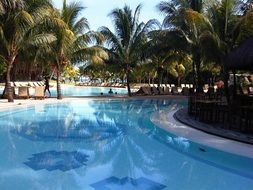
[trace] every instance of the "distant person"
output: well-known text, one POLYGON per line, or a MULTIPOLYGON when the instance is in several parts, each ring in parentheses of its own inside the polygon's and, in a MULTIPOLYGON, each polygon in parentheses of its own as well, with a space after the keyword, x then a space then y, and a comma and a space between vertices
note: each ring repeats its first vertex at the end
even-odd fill
POLYGON ((51 93, 49 87, 50 89, 49 81, 48 77, 45 77, 45 85, 44 94, 47 90, 50 96, 51 96, 51 93))
POLYGON ((113 94, 113 92, 111 88, 110 89, 108 93, 110 94, 113 94))

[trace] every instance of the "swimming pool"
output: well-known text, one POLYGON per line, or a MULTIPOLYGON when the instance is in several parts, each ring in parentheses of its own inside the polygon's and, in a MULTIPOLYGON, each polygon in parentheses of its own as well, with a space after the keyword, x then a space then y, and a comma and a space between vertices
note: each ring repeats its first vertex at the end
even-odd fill
MULTIPOLYGON (((61 86, 62 95, 65 96, 100 96, 102 92, 104 96, 105 95, 111 95, 108 93, 111 88, 113 92, 114 95, 116 93, 120 95, 127 94, 127 90, 126 88, 122 88, 104 87, 92 87, 72 86, 61 86)), ((51 87, 50 89, 51 95, 52 97, 56 97, 57 95, 56 87, 51 87)), ((34 95, 34 88, 30 87, 32 88, 29 88, 29 93, 30 95, 34 95)), ((3 92, 3 87, 0 87, 0 94, 4 93, 3 92)), ((44 93, 48 96, 49 95, 47 91, 44 93)), ((16 94, 18 93, 16 88, 16 94)))
MULTIPOLYGON (((122 88, 104 87, 89 87, 71 86, 62 86, 61 91, 62 89, 62 95, 65 96, 100 96, 101 93, 103 93, 103 95, 111 95, 108 93, 111 88, 112 90, 114 95, 116 93, 121 95, 123 94, 127 94, 127 90, 126 88, 122 88)), ((56 88, 50 88, 50 89, 52 96, 56 97, 57 93, 56 88)))
POLYGON ((87 190, 91 189, 100 190, 115 190, 152 189, 157 190, 162 189, 189 190, 193 189, 220 190, 227 189, 234 190, 241 189, 245 190, 253 188, 253 159, 230 154, 200 145, 183 138, 175 136, 156 126, 150 121, 150 117, 153 112, 165 109, 173 111, 186 105, 183 100, 166 100, 150 99, 148 100, 88 100, 72 101, 68 103, 48 104, 0 112, 1 121, 0 126, 0 189, 36 189, 87 190))

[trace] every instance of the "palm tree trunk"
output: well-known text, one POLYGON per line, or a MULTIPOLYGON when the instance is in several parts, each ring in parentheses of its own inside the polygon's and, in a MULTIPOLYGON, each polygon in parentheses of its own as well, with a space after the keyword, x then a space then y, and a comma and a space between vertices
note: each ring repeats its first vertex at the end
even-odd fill
POLYGON ((61 77, 60 70, 60 66, 61 65, 57 64, 57 99, 62 99, 61 86, 60 75, 61 77))
POLYGON ((197 61, 196 63, 196 67, 197 81, 197 88, 201 88, 202 86, 202 82, 200 74, 200 61, 197 61))
POLYGON ((181 77, 178 77, 177 82, 178 83, 177 86, 180 87, 181 85, 181 77))
POLYGON ((126 62, 125 66, 126 64, 126 80, 127 84, 128 96, 131 96, 130 79, 130 68, 128 63, 126 62))
POLYGON ((128 96, 129 96, 133 95, 131 93, 130 83, 129 78, 129 73, 130 75, 128 68, 127 70, 126 76, 127 84, 128 96))
POLYGON ((16 56, 10 56, 8 60, 8 64, 6 74, 6 81, 5 88, 7 96, 8 102, 14 102, 13 92, 11 86, 11 78, 10 80, 11 70, 16 56))
POLYGON ((201 58, 199 52, 193 52, 193 71, 194 83, 194 87, 197 89, 201 87, 200 72, 200 68, 201 60, 200 60, 201 58))

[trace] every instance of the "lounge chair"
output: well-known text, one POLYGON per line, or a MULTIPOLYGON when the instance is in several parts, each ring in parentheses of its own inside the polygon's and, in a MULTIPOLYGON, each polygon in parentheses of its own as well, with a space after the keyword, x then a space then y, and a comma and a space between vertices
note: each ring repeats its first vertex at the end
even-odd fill
POLYGON ((34 99, 44 99, 45 97, 44 92, 44 88, 46 87, 42 86, 36 86, 35 88, 35 92, 34 99))
POLYGON ((249 87, 248 88, 249 94, 253 94, 253 87, 251 86, 249 87))
POLYGON ((168 95, 171 94, 171 88, 169 87, 165 87, 164 90, 164 94, 168 95))
POLYGON ((145 95, 152 95, 151 88, 152 87, 141 87, 143 92, 144 92, 145 95))
POLYGON ((28 87, 24 86, 19 86, 18 89, 18 98, 23 98, 28 99, 29 97, 29 92, 28 87))
POLYGON ((152 94, 157 95, 159 94, 159 92, 156 87, 151 87, 152 93, 152 94))
POLYGON ((184 96, 188 96, 189 94, 189 88, 187 87, 183 87, 182 92, 182 93, 184 96))
POLYGON ((165 95, 165 93, 162 87, 158 87, 157 90, 158 88, 159 94, 163 95, 164 93, 165 95))
POLYGON ((173 95, 178 94, 179 94, 178 88, 174 86, 175 87, 172 87, 171 91, 173 95))
POLYGON ((45 83, 38 81, 40 82, 35 82, 38 84, 35 86, 43 86, 44 84, 45 83))

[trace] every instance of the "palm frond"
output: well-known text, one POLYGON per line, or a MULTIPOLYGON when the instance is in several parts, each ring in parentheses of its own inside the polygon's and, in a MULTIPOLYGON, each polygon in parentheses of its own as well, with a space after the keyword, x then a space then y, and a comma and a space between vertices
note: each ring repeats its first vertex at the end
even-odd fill
POLYGON ((17 11, 23 9, 25 5, 25 1, 23 0, 3 0, 5 1, 0 1, 0 15, 3 14, 10 12, 17 11))
POLYGON ((26 42, 27 46, 28 45, 36 46, 36 47, 48 45, 57 40, 55 36, 53 34, 45 33, 40 33, 42 34, 37 34, 29 37, 29 38, 26 42))

